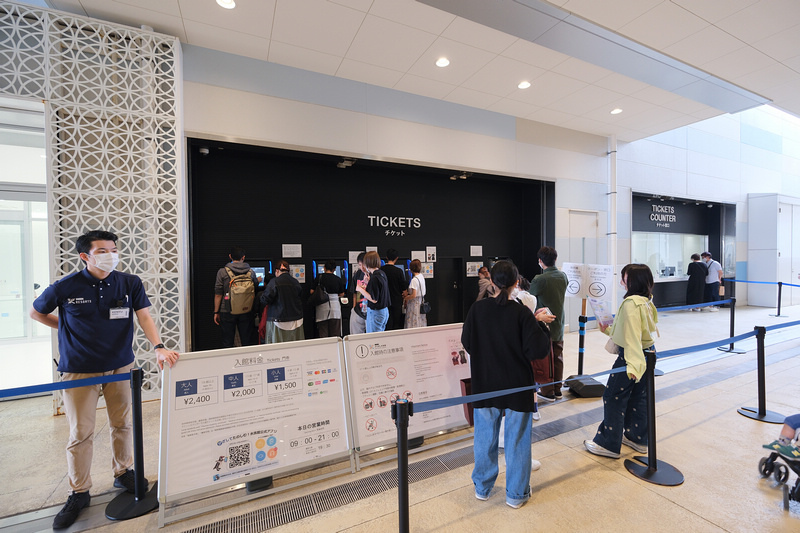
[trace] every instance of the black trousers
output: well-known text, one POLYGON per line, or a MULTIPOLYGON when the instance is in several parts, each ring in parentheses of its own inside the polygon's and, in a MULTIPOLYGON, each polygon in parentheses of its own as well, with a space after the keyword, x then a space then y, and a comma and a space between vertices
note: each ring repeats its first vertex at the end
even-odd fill
POLYGON ((402 311, 402 305, 396 306, 392 305, 388 307, 389 316, 387 324, 385 330, 396 330, 404 328, 404 317, 402 311))
POLYGON ((255 322, 255 314, 251 312, 238 315, 234 315, 230 313, 220 313, 220 325, 222 332, 222 340, 223 348, 229 348, 234 346, 234 340, 237 327, 242 346, 247 346, 257 344, 255 322))

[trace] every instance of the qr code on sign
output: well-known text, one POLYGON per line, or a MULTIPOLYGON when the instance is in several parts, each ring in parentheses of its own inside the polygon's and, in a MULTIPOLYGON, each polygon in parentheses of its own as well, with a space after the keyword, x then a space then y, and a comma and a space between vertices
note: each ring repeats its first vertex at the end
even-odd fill
POLYGON ((229 470, 240 466, 248 465, 250 462, 250 443, 245 443, 245 444, 229 447, 229 460, 228 462, 229 470))

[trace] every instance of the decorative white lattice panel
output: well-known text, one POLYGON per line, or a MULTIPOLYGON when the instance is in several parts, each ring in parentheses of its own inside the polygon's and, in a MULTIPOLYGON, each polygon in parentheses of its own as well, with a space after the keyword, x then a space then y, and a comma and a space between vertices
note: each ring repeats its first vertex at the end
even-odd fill
MULTIPOLYGON (((0 0, 0 94, 44 100, 47 114, 48 194, 53 265, 51 273, 54 280, 83 267, 73 247, 77 237, 86 231, 103 228, 118 234, 122 270, 140 276, 153 305, 151 309, 164 343, 171 348, 184 351, 184 264, 182 135, 179 128, 180 52, 178 39, 0 0)), ((157 397, 161 378, 150 345, 139 328, 133 342, 137 362, 145 371, 145 397, 157 397)), ((56 409, 60 408, 60 396, 56 398, 56 409)))

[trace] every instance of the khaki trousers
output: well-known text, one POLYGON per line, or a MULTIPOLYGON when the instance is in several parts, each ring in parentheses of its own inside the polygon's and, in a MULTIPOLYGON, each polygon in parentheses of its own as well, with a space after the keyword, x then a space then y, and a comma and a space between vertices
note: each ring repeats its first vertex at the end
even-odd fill
MULTIPOLYGON (((133 464, 131 412, 131 387, 129 380, 67 389, 62 392, 65 411, 70 427, 70 435, 66 450, 70 488, 74 492, 86 492, 93 486, 90 475, 93 452, 93 442, 96 420, 97 406, 101 389, 106 403, 111 440, 112 466, 115 477, 123 474, 133 464)), ((129 373, 133 364, 112 371, 97 373, 62 373, 62 381, 66 381, 117 374, 129 373)))

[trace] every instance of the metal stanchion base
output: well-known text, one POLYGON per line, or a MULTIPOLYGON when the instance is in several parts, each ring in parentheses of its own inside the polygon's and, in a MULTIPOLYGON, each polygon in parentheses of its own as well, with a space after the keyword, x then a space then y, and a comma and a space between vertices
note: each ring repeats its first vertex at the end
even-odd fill
POLYGON ((159 503, 157 497, 157 488, 158 482, 155 482, 150 490, 145 495, 145 496, 137 501, 134 494, 127 492, 122 492, 111 501, 107 506, 105 512, 106 517, 111 520, 126 520, 139 517, 151 512, 159 507, 159 503))
POLYGON ((638 464, 629 459, 625 460, 624 465, 629 472, 640 479, 656 484, 664 486, 676 486, 684 483, 684 477, 681 472, 671 465, 661 460, 657 460, 656 469, 650 469, 648 465, 649 460, 647 456, 636 456, 633 458, 643 464, 638 464))
POLYGON ((654 376, 657 377, 665 375, 663 374, 665 373, 661 370, 657 368, 655 368, 654 371, 654 376))
POLYGON ((773 317, 788 318, 789 316, 790 315, 780 314, 770 314, 769 316, 773 317))
POLYGON ((775 424, 783 424, 786 416, 772 411, 765 410, 765 414, 763 416, 759 415, 759 409, 756 407, 741 407, 736 411, 740 414, 746 417, 763 422, 775 424))
POLYGON ((747 353, 746 351, 742 350, 719 347, 717 349, 724 352, 735 354, 742 354, 747 353))

